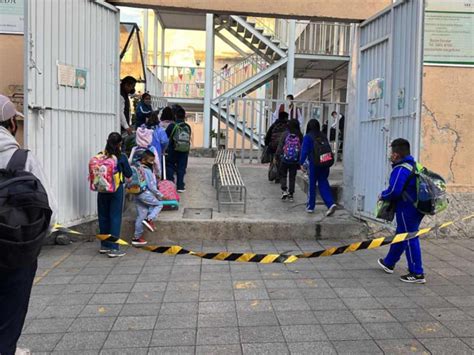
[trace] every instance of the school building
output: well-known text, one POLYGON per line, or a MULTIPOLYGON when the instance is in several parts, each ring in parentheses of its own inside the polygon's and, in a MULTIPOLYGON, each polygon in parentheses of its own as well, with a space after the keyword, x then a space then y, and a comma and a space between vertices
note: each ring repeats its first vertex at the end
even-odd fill
POLYGON ((60 204, 60 223, 72 225, 95 219, 96 201, 86 182, 88 158, 103 147, 108 132, 119 130, 119 78, 131 74, 140 80, 138 90, 152 94, 155 108, 176 103, 185 107, 194 132, 194 148, 232 148, 240 159, 255 162, 262 147, 264 134, 280 105, 289 106, 286 96, 291 93, 306 122, 313 117, 338 130, 330 112, 335 111, 345 116, 344 141, 339 143, 339 131, 335 135, 335 147, 344 166, 344 207, 358 216, 372 219, 377 193, 385 186, 390 167, 388 161, 388 145, 394 138, 405 137, 411 141, 414 155, 422 164, 446 177, 451 198, 451 215, 461 216, 472 209, 474 198, 474 174, 469 159, 474 153, 472 84, 474 80, 473 26, 474 6, 470 0, 399 0, 335 0, 263 1, 243 0, 235 2, 220 0, 93 0, 65 1, 26 0, 0 4, 0 92, 9 96, 26 112, 19 141, 38 155, 43 164, 60 204))

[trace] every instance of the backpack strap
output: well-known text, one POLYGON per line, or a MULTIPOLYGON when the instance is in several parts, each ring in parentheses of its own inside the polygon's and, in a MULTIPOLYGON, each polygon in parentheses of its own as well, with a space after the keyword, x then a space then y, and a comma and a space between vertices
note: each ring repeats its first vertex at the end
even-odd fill
POLYGON ((13 154, 6 168, 7 170, 18 171, 23 171, 25 168, 28 154, 28 150, 22 149, 17 149, 13 154))
POLYGON ((404 163, 400 165, 399 166, 409 170, 410 174, 407 179, 403 186, 402 191, 402 197, 405 201, 408 200, 413 203, 415 203, 411 197, 410 197, 406 191, 406 189, 409 183, 413 177, 416 177, 417 172, 416 165, 413 165, 408 163, 404 163))

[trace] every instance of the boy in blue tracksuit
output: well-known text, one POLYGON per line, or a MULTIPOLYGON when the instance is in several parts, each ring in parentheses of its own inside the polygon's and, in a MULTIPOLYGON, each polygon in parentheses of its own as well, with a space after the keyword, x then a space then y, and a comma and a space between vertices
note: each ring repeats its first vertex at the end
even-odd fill
MULTIPOLYGON (((423 214, 418 211, 412 202, 417 200, 416 179, 411 170, 416 168, 416 163, 414 159, 410 154, 410 145, 407 140, 400 138, 394 140, 391 145, 392 151, 390 159, 391 159, 393 168, 390 178, 389 187, 381 193, 380 198, 385 201, 391 201, 396 202, 396 209, 395 209, 397 228, 396 233, 414 232, 418 231, 423 217, 423 214)), ((396 264, 400 259, 401 255, 405 252, 407 260, 409 274, 401 276, 400 280, 404 282, 413 283, 426 283, 422 263, 421 250, 419 238, 417 237, 412 239, 391 245, 390 250, 386 257, 378 260, 379 264, 385 272, 392 274, 396 264)))

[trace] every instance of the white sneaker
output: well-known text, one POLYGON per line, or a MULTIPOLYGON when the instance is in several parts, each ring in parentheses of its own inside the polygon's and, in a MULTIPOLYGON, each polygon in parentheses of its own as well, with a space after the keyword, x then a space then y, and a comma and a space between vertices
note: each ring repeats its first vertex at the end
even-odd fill
POLYGON ((186 192, 186 189, 181 189, 177 190, 178 193, 182 193, 186 192))
POLYGON ((326 214, 327 217, 328 215, 328 217, 333 215, 335 212, 337 208, 337 205, 335 204, 333 204, 328 210, 326 214))
POLYGON ((308 213, 312 213, 310 214, 314 213, 314 209, 312 209, 306 208, 306 212, 308 213))
POLYGON ((31 351, 29 349, 23 348, 16 348, 15 355, 31 355, 31 351))

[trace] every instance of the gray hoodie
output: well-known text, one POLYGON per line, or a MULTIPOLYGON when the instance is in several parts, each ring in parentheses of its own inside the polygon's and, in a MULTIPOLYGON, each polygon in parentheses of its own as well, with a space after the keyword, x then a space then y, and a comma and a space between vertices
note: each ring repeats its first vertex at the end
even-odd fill
MULTIPOLYGON (((49 203, 53 213, 51 221, 51 224, 54 224, 56 220, 57 204, 42 168, 41 165, 35 156, 30 152, 28 152, 28 156, 25 168, 25 171, 30 172, 41 181, 48 195, 49 203)), ((11 133, 4 127, 0 126, 0 168, 5 168, 10 160, 13 154, 20 146, 11 133)))

